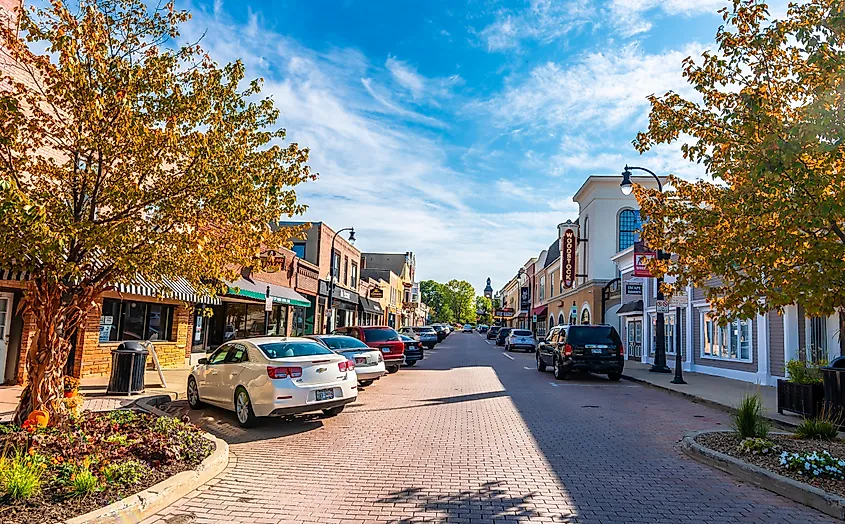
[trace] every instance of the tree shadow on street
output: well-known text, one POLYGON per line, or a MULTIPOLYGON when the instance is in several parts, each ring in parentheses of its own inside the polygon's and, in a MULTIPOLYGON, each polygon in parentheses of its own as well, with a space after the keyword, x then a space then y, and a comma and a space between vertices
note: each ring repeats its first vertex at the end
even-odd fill
POLYGON ((390 494, 386 497, 377 500, 375 504, 385 504, 402 509, 409 515, 390 522, 398 524, 408 524, 426 521, 455 522, 514 523, 540 517, 554 518, 554 522, 568 523, 578 521, 576 514, 553 514, 537 509, 533 501, 537 493, 529 493, 519 496, 513 495, 513 487, 509 488, 504 481, 487 481, 477 489, 469 489, 451 493, 432 493, 431 488, 411 487, 390 494))

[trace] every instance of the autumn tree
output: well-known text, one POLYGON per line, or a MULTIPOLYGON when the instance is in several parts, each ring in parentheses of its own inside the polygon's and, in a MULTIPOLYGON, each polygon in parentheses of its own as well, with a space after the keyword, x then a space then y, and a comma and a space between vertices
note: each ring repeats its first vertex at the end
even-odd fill
POLYGON ((150 8, 140 0, 96 0, 71 7, 61 0, 53 0, 47 7, 20 12, 20 36, 12 29, 2 29, 2 48, 11 67, 3 67, 0 99, 0 267, 31 274, 22 302, 23 312, 36 320, 36 334, 25 358, 28 381, 15 416, 20 421, 33 409, 59 410, 64 368, 72 338, 102 292, 139 277, 160 285, 164 279, 183 278, 199 290, 213 294, 219 281, 235 278, 232 268, 242 264, 260 268, 259 247, 285 244, 291 231, 270 229, 267 224, 302 211, 292 187, 312 177, 306 162, 308 151, 295 144, 281 145, 286 133, 277 126, 278 113, 270 99, 260 97, 261 80, 247 80, 241 61, 219 66, 196 43, 180 44, 179 28, 190 16, 169 3, 162 8, 150 8))
POLYGON ((711 180, 689 182, 671 176, 674 191, 663 194, 639 186, 636 193, 646 219, 642 234, 649 245, 677 255, 656 271, 678 275, 677 285, 702 285, 712 277, 719 277, 721 284, 707 289, 707 297, 720 317, 749 316, 796 303, 802 304, 809 315, 824 316, 845 310, 845 109, 845 16, 841 0, 817 0, 791 5, 784 20, 770 20, 765 3, 734 0, 733 8, 722 11, 725 23, 716 33, 717 50, 683 61, 683 74, 698 94, 690 99, 674 92, 652 97, 648 131, 639 134, 634 144, 641 153, 659 144, 681 141, 684 158, 702 164, 711 180))

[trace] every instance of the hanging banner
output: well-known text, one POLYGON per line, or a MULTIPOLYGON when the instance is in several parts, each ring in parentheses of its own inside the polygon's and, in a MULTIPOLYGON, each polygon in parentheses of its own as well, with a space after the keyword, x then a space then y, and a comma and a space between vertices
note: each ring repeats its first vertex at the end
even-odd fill
POLYGON ((520 310, 525 311, 529 310, 531 305, 530 294, 530 289, 527 285, 521 288, 520 303, 520 310))
POLYGON ((643 243, 644 242, 634 242, 634 277, 641 277, 652 278, 653 276, 648 267, 649 261, 656 258, 656 253, 652 251, 647 251, 643 243))
POLYGON ((569 288, 573 287, 575 280, 576 268, 575 264, 577 243, 576 235, 574 229, 567 229, 564 233, 562 239, 561 255, 562 265, 562 278, 564 287, 569 288))

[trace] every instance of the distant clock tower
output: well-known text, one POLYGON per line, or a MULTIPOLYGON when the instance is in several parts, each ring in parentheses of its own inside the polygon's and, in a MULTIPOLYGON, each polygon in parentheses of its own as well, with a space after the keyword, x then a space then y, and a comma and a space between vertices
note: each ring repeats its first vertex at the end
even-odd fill
POLYGON ((486 286, 484 290, 484 296, 487 298, 492 300, 493 294, 493 289, 491 285, 491 280, 488 276, 486 286))

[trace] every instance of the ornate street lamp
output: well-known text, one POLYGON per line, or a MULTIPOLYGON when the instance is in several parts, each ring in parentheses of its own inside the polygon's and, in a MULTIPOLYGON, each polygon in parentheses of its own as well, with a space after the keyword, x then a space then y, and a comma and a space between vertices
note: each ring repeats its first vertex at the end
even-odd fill
POLYGON ((332 317, 333 296, 335 285, 335 254, 335 242, 338 235, 345 231, 350 231, 348 238, 350 243, 354 246, 355 240, 355 234, 354 227, 349 227, 337 231, 334 235, 332 239, 330 258, 330 273, 329 277, 330 281, 327 305, 326 334, 329 334, 332 317))

